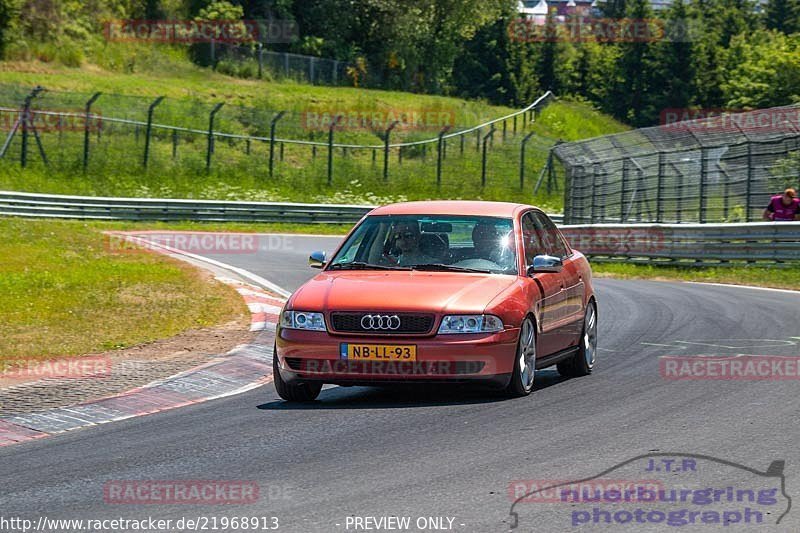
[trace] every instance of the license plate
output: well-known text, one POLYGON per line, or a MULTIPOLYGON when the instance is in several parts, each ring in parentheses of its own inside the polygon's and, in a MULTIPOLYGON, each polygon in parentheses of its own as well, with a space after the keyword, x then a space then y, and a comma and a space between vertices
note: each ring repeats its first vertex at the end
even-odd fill
POLYGON ((342 343, 340 346, 340 358, 347 360, 364 360, 387 361, 416 361, 416 345, 399 345, 365 344, 342 343))

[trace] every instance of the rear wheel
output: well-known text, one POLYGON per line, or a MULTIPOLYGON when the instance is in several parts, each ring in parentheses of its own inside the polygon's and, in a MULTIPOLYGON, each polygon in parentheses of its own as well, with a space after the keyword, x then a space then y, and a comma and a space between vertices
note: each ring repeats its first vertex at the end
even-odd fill
POLYGON ((301 382, 291 383, 287 382, 282 378, 279 367, 277 352, 273 351, 273 372, 275 388, 281 398, 286 401, 293 402, 309 402, 315 400, 320 393, 322 387, 322 383, 301 382))
POLYGON ((511 380, 506 388, 506 392, 509 396, 516 397, 526 396, 532 392, 535 375, 536 353, 536 337, 534 323, 528 316, 523 321, 521 326, 514 369, 512 373, 511 380))
POLYGON ((584 376, 590 374, 594 366, 597 348, 597 313, 595 301, 592 299, 587 307, 584 320, 583 333, 579 349, 573 356, 557 365, 558 370, 561 375, 567 377, 575 377, 584 376))

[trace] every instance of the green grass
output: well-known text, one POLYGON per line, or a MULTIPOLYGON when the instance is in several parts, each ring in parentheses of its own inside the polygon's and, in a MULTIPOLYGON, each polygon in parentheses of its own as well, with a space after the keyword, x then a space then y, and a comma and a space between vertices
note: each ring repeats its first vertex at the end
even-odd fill
POLYGON ((18 360, 77 355, 125 347, 172 336, 188 329, 208 327, 241 318, 246 310, 238 294, 222 284, 209 282, 191 267, 156 254, 143 252, 115 253, 106 246, 107 240, 100 231, 101 225, 69 221, 39 221, 11 218, 0 218, 0 302, 0 367, 18 360))
MULTIPOLYGON (((404 149, 402 155, 395 149, 390 152, 389 178, 384 182, 382 150, 335 150, 332 183, 327 182, 327 148, 292 145, 276 146, 274 176, 269 177, 269 143, 218 140, 210 171, 206 171, 206 134, 181 134, 176 141, 174 158, 172 136, 157 130, 152 138, 148 168, 143 168, 144 130, 107 123, 99 136, 91 135, 89 167, 85 174, 82 167, 83 141, 82 127, 62 133, 47 131, 41 135, 51 165, 45 168, 31 143, 28 169, 19 166, 20 138, 15 140, 0 167, 0 189, 69 194, 212 199, 378 204, 407 200, 443 198, 525 201, 555 212, 562 209, 562 190, 542 188, 537 197, 530 194, 552 146, 558 140, 568 141, 626 130, 625 126, 581 103, 559 100, 543 110, 534 125, 523 129, 521 116, 514 136, 512 121, 507 121, 505 141, 500 124, 488 149, 486 183, 481 183, 482 167, 480 145, 475 133, 464 138, 463 153, 460 138, 448 141, 440 185, 436 181, 436 144, 404 149), (534 132, 527 148, 524 186, 520 187, 520 141, 527 132, 534 132)), ((328 134, 303 127, 303 111, 441 110, 450 113, 461 128, 507 114, 512 110, 474 101, 397 92, 235 79, 187 65, 178 66, 168 74, 108 72, 97 67, 70 68, 32 63, 2 63, 3 83, 41 84, 49 88, 79 93, 44 93, 39 104, 44 108, 79 110, 90 92, 104 91, 94 108, 103 116, 145 119, 149 99, 161 94, 169 97, 155 111, 154 121, 206 130, 211 102, 227 102, 216 117, 218 130, 267 136, 273 109, 288 109, 292 111, 278 123, 277 137, 324 141, 328 134), (148 98, 130 98, 119 94, 142 95, 148 98), (255 113, 236 105, 254 106, 255 113)), ((383 142, 373 131, 347 130, 335 133, 337 142, 379 145, 383 142)), ((392 132, 392 142, 434 138, 436 130, 392 132)))
POLYGON ((621 279, 643 279, 667 281, 688 281, 760 286, 765 287, 800 290, 800 266, 785 268, 747 267, 679 267, 604 263, 592 263, 593 274, 597 277, 609 277, 621 279))

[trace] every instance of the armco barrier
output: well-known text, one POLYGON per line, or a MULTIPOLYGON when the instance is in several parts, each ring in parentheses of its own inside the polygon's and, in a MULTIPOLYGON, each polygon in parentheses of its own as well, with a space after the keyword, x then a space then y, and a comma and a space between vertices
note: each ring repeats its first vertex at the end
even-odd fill
MULTIPOLYGON (((30 217, 117 220, 255 222, 337 223, 354 224, 375 206, 356 205, 285 203, 198 200, 95 197, 54 195, 5 191, 0 191, 0 215, 13 215, 30 217)), ((550 215, 555 222, 560 222, 562 215, 550 215)))
POLYGON ((0 191, 0 215, 12 215, 32 217, 113 220, 156 221, 192 221, 332 223, 353 224, 373 208, 373 206, 322 204, 281 203, 197 200, 94 197, 69 196, 0 191))
MULTIPOLYGON (((743 261, 778 266, 800 261, 800 222, 762 223, 696 224, 607 224, 561 226, 562 230, 574 247, 596 261, 614 261, 629 260, 635 262, 702 265, 726 265, 743 261)), ((257 222, 337 223, 353 224, 371 210, 373 206, 353 205, 250 202, 195 200, 88 197, 0 191, 0 214, 31 217, 114 220, 257 222)), ((562 215, 549 215, 557 223, 561 223, 562 215)))
POLYGON ((800 261, 800 222, 766 222, 760 223, 698 224, 606 224, 561 226, 562 231, 574 247, 596 261, 620 261, 656 263, 724 266, 744 262, 778 266, 800 261))

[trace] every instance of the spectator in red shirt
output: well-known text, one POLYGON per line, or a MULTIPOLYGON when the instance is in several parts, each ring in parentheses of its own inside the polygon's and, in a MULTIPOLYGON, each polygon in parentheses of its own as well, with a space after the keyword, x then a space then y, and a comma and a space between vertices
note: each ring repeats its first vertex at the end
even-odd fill
POLYGON ((771 221, 789 221, 800 220, 800 200, 794 188, 787 188, 782 195, 777 195, 772 197, 769 204, 763 214, 764 220, 771 221))

